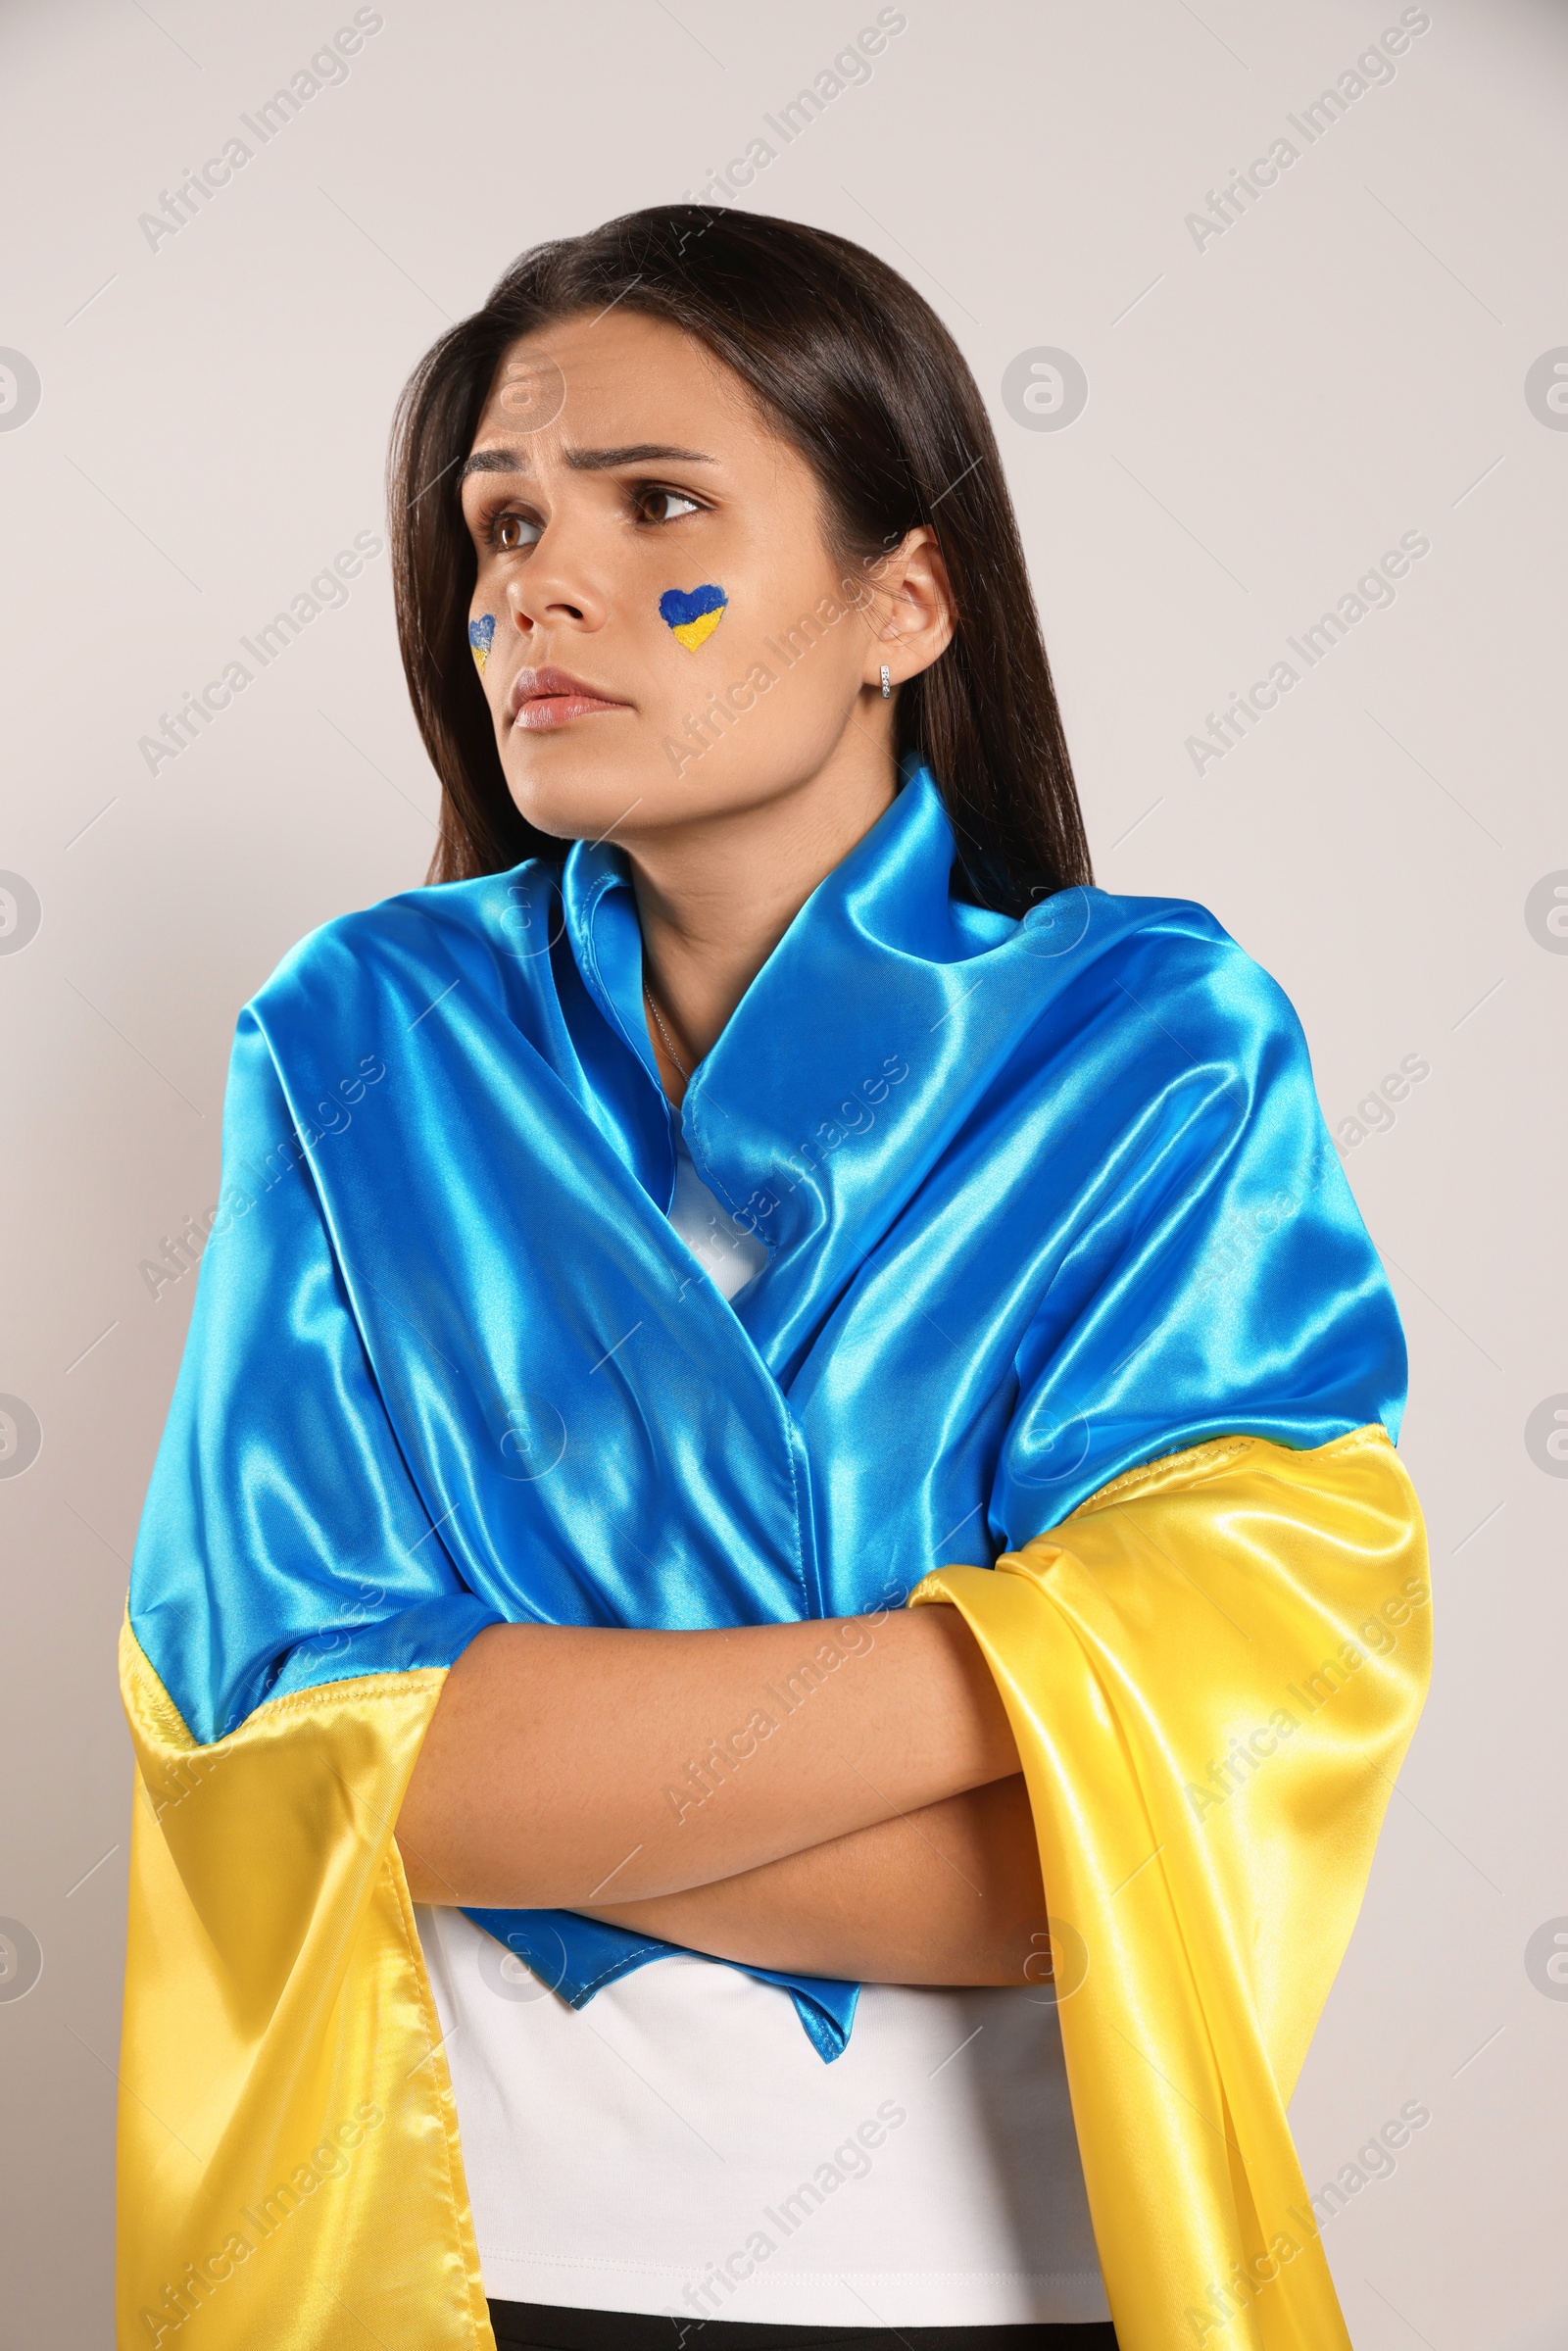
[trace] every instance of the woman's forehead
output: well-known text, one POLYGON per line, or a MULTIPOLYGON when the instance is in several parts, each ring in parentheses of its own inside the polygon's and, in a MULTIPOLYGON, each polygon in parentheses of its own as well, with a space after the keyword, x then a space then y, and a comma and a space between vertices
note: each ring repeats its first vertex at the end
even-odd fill
POLYGON ((737 434, 760 434, 765 429, 746 387, 705 345, 670 322, 630 312, 567 318, 519 338, 507 349, 498 364, 474 437, 474 449, 518 445, 549 431, 580 451, 654 449, 712 455, 717 434, 733 447, 737 434))

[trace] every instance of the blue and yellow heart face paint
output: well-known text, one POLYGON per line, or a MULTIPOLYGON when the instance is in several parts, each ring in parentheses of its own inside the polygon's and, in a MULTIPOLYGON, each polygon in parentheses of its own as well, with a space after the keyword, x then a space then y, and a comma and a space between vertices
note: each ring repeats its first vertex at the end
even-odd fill
POLYGON ((495 633, 495 618, 491 613, 486 613, 477 619, 471 619, 468 624, 468 640, 478 671, 483 675, 495 633))
POLYGON ((670 589, 660 596, 660 614, 675 637, 689 650, 694 651, 706 641, 717 626, 727 606, 727 596, 721 586, 710 583, 690 590, 670 589))

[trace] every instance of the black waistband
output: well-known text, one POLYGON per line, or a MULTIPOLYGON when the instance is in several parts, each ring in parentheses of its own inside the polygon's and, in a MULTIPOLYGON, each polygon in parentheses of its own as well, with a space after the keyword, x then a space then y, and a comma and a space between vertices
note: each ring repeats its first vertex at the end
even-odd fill
POLYGON ((898 2328, 799 2327, 574 2310, 556 2306, 494 2301, 489 2304, 499 2351, 874 2351, 877 2346, 903 2346, 905 2351, 1117 2351, 1114 2331, 1109 2322, 1078 2324, 1032 2323, 993 2326, 906 2327, 898 2328))

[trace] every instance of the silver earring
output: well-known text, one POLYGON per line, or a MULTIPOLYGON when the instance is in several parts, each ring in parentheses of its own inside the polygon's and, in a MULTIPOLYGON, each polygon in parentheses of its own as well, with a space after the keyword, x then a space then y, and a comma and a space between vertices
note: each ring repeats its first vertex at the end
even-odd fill
POLYGON ((880 686, 882 699, 890 699, 892 694, 892 686, 890 665, 884 662, 880 667, 880 686))

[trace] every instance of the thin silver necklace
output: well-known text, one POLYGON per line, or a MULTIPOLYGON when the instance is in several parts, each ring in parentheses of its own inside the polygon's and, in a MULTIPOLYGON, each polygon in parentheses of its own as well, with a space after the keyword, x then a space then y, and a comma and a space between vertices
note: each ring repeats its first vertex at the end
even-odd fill
POLYGON ((652 1015, 671 1059, 683 1082, 689 1083, 689 1073, 676 1052, 672 1038, 645 983, 643 989, 645 1003, 652 1015))

